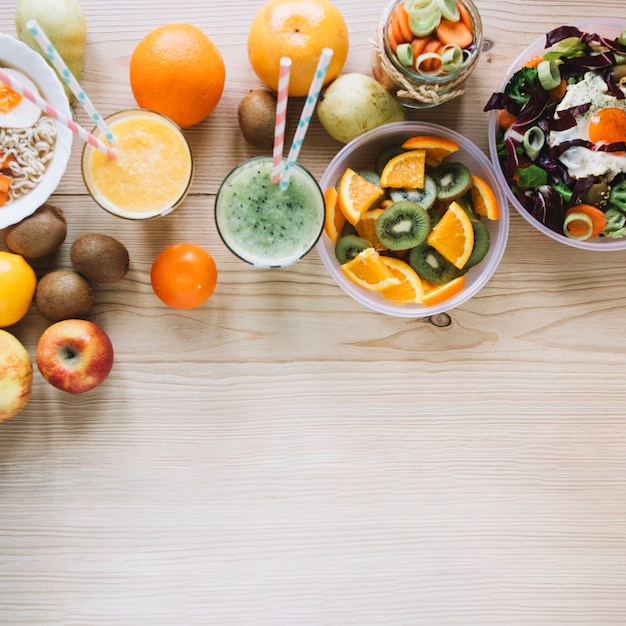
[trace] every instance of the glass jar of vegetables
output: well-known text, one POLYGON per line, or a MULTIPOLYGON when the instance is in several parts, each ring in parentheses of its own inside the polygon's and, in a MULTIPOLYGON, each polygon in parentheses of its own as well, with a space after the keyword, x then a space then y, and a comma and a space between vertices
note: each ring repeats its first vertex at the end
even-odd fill
POLYGON ((386 87, 404 105, 411 108, 423 108, 432 107, 455 98, 464 92, 463 85, 473 70, 480 55, 483 43, 482 25, 478 10, 471 0, 392 0, 385 10, 377 27, 372 60, 372 72, 377 81, 386 87))

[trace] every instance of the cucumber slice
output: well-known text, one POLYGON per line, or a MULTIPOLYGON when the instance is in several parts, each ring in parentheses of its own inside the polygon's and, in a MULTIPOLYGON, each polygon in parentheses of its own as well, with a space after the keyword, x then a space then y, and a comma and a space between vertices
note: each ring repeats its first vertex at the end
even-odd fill
POLYGON ((418 37, 424 37, 430 35, 436 28, 439 24, 441 19, 441 13, 436 5, 429 5, 426 7, 420 7, 409 13, 409 25, 412 33, 418 37))
POLYGON ((437 5, 439 9, 441 14, 445 19, 455 22, 460 19, 460 15, 456 1, 457 0, 438 0, 437 5))
POLYGON ((538 76, 541 86, 547 91, 553 89, 559 85, 561 78, 559 69, 556 60, 544 60, 539 63, 537 67, 538 76))
POLYGON ((413 63, 413 49, 411 43, 403 43, 397 46, 396 54, 399 61, 402 65, 407 67, 411 67, 413 63))

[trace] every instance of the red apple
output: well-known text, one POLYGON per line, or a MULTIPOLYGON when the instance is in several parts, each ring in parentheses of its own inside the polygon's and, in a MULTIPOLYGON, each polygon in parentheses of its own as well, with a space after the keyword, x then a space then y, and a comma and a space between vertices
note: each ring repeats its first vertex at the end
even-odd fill
POLYGON ((26 349, 16 337, 7 331, 0 329, 0 422, 12 417, 21 411, 30 399, 32 387, 33 374, 32 361, 26 349))
POLYGON ((77 319, 66 319, 58 322, 48 327, 40 337, 36 352, 36 361, 38 369, 47 382, 58 389, 75 394, 86 392, 101 384, 107 377, 113 367, 114 353, 112 344, 107 334, 96 324, 87 320, 77 319))

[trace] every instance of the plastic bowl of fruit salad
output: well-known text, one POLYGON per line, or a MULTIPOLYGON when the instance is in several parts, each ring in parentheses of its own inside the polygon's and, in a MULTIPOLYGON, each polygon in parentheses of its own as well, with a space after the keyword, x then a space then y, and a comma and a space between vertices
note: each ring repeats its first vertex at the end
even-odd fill
POLYGON ((367 132, 345 146, 328 165, 320 182, 326 201, 327 212, 324 232, 318 244, 318 251, 326 268, 340 287, 356 301, 377 312, 399 317, 416 318, 427 317, 451 310, 472 298, 484 287, 496 270, 503 255, 508 235, 509 217, 507 199, 498 184, 493 165, 479 148, 457 132, 435 124, 409 121, 386 124, 367 132))
POLYGON ((626 249, 626 19, 588 19, 583 23, 556 27, 537 40, 519 55, 510 67, 500 85, 484 107, 492 112, 489 127, 489 149, 499 182, 512 204, 522 217, 541 232, 555 240, 577 248, 604 251, 626 249))

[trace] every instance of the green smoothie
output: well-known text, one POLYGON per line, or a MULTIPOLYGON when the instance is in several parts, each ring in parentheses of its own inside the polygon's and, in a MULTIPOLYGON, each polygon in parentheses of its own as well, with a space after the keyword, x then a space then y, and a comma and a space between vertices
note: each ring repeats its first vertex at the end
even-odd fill
POLYGON ((233 253, 249 263, 266 268, 287 266, 302 258, 317 242, 323 229, 325 210, 323 194, 316 180, 305 169, 297 164, 292 170, 288 187, 283 190, 271 181, 272 157, 257 157, 242 163, 225 178, 218 192, 215 205, 215 217, 218 231, 223 241, 233 253))

